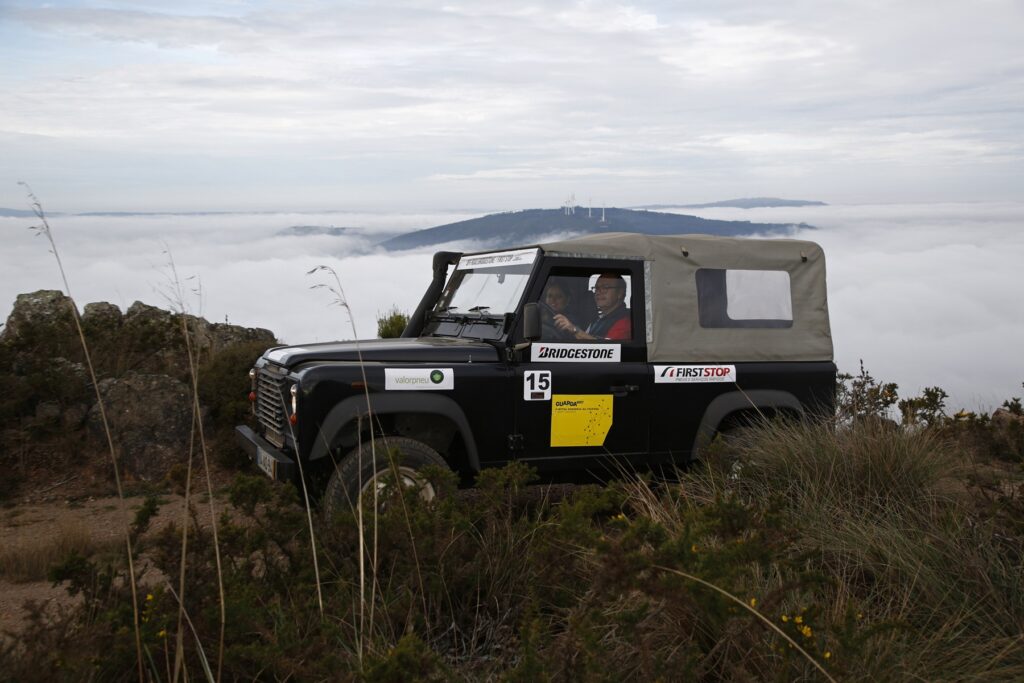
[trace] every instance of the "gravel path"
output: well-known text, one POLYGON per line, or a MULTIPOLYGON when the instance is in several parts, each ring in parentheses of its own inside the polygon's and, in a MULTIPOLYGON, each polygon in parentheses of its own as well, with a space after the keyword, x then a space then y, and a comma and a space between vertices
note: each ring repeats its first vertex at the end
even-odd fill
MULTIPOLYGON (((126 530, 145 499, 144 495, 121 499, 114 497, 101 497, 72 501, 22 504, 0 510, 0 553, 6 556, 13 553, 34 553, 52 547, 62 538, 75 538, 98 547, 107 547, 119 550, 118 546, 123 546, 126 530)), ((54 587, 47 581, 15 582, 0 575, 0 637, 16 637, 23 626, 26 613, 24 606, 28 600, 44 603, 48 610, 75 604, 62 586, 54 587)), ((184 497, 176 495, 160 495, 161 505, 157 515, 151 523, 151 528, 158 529, 171 520, 180 521, 184 508, 184 497)), ((208 498, 203 495, 197 497, 201 512, 206 509, 208 498)))

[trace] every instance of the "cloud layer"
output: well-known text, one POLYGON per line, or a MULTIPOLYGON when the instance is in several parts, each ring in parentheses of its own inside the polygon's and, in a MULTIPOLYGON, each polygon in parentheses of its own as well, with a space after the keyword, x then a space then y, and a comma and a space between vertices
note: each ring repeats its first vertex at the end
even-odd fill
MULTIPOLYGON (((842 371, 856 373, 860 359, 877 378, 900 383, 902 396, 916 395, 924 386, 941 386, 951 394, 950 406, 991 409, 1010 396, 1022 396, 1024 325, 1020 312, 1020 263, 1024 262, 1024 203, 925 205, 849 205, 757 210, 711 209, 685 212, 715 218, 818 225, 798 236, 819 242, 826 250, 836 360, 842 371)), ((430 279, 430 252, 366 253, 367 244, 380 235, 468 218, 470 213, 428 214, 335 213, 322 215, 252 214, 200 216, 54 217, 51 222, 77 301, 109 300, 124 309, 135 300, 167 306, 168 254, 172 255, 191 310, 214 320, 269 328, 290 344, 354 337, 349 316, 328 291, 310 286, 334 283, 322 275, 305 274, 317 265, 329 265, 338 271, 360 337, 374 337, 376 316, 395 305, 408 312, 414 308, 430 279), (275 233, 292 225, 359 227, 364 231, 354 236, 282 237, 275 233)), ((8 236, 0 278, 0 316, 6 317, 17 293, 59 286, 59 276, 46 244, 27 229, 30 219, 0 218, 0 230, 8 236)))

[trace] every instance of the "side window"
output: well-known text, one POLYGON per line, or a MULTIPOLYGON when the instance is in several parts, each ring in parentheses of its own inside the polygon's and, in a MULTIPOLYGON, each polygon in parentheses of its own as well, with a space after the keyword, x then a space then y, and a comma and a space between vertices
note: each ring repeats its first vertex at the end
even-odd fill
POLYGON ((790 328, 793 322, 791 286, 788 272, 771 270, 711 269, 703 268, 696 272, 699 320, 701 326, 707 328, 790 328))
POLYGON ((632 290, 632 279, 629 271, 607 270, 601 271, 592 269, 554 269, 546 281, 540 297, 543 324, 542 339, 549 341, 580 342, 614 340, 629 340, 633 338, 633 316, 629 306, 632 290))

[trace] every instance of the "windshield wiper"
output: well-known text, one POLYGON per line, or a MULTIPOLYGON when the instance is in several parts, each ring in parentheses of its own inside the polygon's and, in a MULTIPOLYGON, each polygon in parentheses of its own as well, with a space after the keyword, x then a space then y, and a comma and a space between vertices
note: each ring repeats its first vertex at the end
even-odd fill
POLYGON ((478 305, 480 306, 475 306, 467 310, 470 312, 476 313, 479 312, 481 313, 488 310, 491 306, 483 305, 478 305))
POLYGON ((451 306, 429 312, 427 315, 427 320, 432 321, 455 322, 459 322, 460 317, 454 313, 456 306, 451 306))

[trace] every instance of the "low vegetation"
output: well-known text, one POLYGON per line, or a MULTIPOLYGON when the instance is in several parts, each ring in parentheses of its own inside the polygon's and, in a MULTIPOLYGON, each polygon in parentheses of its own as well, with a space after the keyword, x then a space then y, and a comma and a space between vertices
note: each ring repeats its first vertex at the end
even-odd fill
MULTIPOLYGON (((459 494, 449 473, 432 472, 433 485, 446 494, 428 505, 410 491, 391 490, 394 498, 376 518, 364 509, 364 543, 371 580, 358 582, 359 527, 354 511, 315 523, 323 606, 321 618, 304 510, 295 491, 254 475, 239 474, 228 495, 237 513, 219 525, 227 615, 223 655, 223 678, 282 680, 824 680, 1020 680, 1024 674, 1024 524, 1020 461, 1024 422, 959 415, 891 422, 882 411, 852 410, 849 392, 881 396, 885 388, 863 371, 858 382, 845 377, 847 419, 831 426, 775 422, 757 426, 712 449, 708 459, 669 484, 631 476, 605 487, 579 487, 560 497, 544 486, 527 486, 533 473, 519 465, 481 474, 476 491, 459 494)), ((49 678, 128 680, 136 676, 132 618, 123 567, 70 552, 50 574, 84 599, 78 610, 47 621, 35 620, 19 646, 5 651, 0 669, 19 680, 49 678)), ((212 536, 193 517, 187 553, 186 623, 178 631, 178 601, 172 584, 158 582, 145 598, 140 618, 148 677, 168 681, 179 641, 190 678, 204 679, 220 637, 212 536)), ((181 561, 181 529, 172 526, 138 538, 136 550, 152 559, 145 574, 175 576, 181 561)), ((1002 412, 1020 418, 1019 402, 1010 399, 1002 412)))
MULTIPOLYGON (((936 386, 901 401, 895 384, 876 381, 862 366, 857 376, 842 375, 836 419, 825 425, 766 421, 712 445, 703 461, 669 483, 626 474, 619 481, 556 494, 519 463, 481 474, 472 492, 456 492, 454 474, 440 469, 426 473, 440 497, 425 503, 413 490, 389 486, 384 504, 313 518, 299 491, 241 472, 225 494, 234 512, 216 515, 195 506, 192 462, 207 451, 200 419, 193 423, 187 466, 174 479, 186 492, 186 515, 160 529, 150 529, 159 501, 149 497, 128 529, 121 554, 104 553, 72 528, 48 545, 4 552, 0 562, 5 577, 32 579, 48 564, 48 578, 78 597, 75 608, 52 613, 35 604, 21 634, 0 641, 0 678, 7 680, 343 680, 388 681, 507 680, 1024 680, 1024 409, 1014 397, 992 415, 946 411, 946 393, 936 386)), ((205 347, 190 321, 142 306, 111 340, 106 308, 82 317, 81 353, 91 346, 100 375, 174 367, 188 385, 195 413, 224 428, 244 414, 244 371, 265 340, 249 336, 235 349, 205 347)), ((0 419, 31 439, 54 437, 86 417, 73 410, 89 398, 74 338, 42 329, 74 321, 68 300, 53 298, 57 315, 20 320, 3 335, 0 419)), ((378 321, 381 336, 399 331, 401 313, 393 310, 378 321)))

